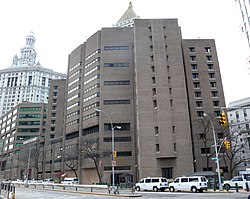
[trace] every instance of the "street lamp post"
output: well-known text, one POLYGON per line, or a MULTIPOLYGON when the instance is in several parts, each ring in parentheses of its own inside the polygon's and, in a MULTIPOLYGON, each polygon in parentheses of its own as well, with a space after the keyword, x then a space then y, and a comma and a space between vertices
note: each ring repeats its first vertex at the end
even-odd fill
POLYGON ((109 119, 111 127, 112 135, 111 134, 112 138, 112 163, 111 161, 112 169, 112 186, 113 192, 114 194, 115 186, 115 170, 114 172, 115 166, 115 159, 114 154, 115 148, 114 143, 115 145, 114 136, 114 132, 115 128, 121 129, 121 127, 119 126, 113 126, 112 120, 111 119, 109 115, 105 111, 98 109, 94 109, 98 112, 103 112, 109 119))
POLYGON ((207 117, 210 121, 212 128, 214 143, 216 158, 217 168, 218 176, 219 186, 219 190, 223 190, 221 180, 220 172, 220 168, 218 154, 217 144, 216 139, 215 132, 212 120, 211 119, 208 114, 204 113, 203 115, 207 117))
POLYGON ((29 151, 28 158, 27 171, 27 181, 29 178, 29 173, 30 165, 31 153, 31 149, 32 149, 29 145, 29 151))

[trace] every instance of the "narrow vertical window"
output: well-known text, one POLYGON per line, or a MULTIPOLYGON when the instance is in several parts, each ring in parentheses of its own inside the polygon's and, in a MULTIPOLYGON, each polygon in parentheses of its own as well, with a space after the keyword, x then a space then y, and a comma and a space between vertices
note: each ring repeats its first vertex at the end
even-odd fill
POLYGON ((153 96, 156 96, 156 88, 153 88, 152 90, 153 96))
POLYGON ((170 105, 172 109, 173 107, 173 101, 174 100, 170 99, 170 105))
POLYGON ((152 73, 155 73, 155 67, 153 66, 151 66, 151 69, 152 73))
POLYGON ((157 101, 155 100, 153 100, 153 107, 156 108, 157 108, 157 101))
POLYGON ((159 129, 157 125, 155 128, 154 126, 155 134, 155 135, 159 135, 159 129))
POLYGON ((160 148, 159 144, 156 144, 155 147, 156 153, 160 152, 160 148))
POLYGON ((154 86, 155 84, 155 77, 152 77, 152 82, 154 86))

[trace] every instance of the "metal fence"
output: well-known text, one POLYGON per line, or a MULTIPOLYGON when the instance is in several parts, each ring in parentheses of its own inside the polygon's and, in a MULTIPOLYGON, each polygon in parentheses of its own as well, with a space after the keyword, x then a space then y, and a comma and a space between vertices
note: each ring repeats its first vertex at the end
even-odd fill
POLYGON ((15 185, 9 182, 1 182, 0 187, 1 187, 0 192, 0 197, 6 199, 15 199, 15 185))

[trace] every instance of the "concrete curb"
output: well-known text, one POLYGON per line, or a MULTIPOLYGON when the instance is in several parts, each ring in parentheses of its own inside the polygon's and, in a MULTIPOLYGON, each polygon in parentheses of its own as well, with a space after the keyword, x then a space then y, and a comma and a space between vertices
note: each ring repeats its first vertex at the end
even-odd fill
MULTIPOLYGON (((125 193, 117 194, 113 194, 98 192, 92 192, 78 191, 64 190, 54 189, 50 189, 42 188, 44 189, 38 188, 29 187, 29 189, 40 190, 52 191, 57 192, 61 192, 76 193, 80 194, 93 195, 108 196, 115 197, 119 196, 120 197, 142 197, 142 195, 140 194, 123 194, 125 193)), ((21 188, 26 188, 24 187, 18 187, 21 188)))

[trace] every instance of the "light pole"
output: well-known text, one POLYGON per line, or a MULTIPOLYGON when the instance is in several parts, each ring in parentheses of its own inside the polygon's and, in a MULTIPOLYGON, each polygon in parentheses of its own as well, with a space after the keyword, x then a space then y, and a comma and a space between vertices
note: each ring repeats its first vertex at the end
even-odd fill
POLYGON ((203 115, 207 117, 210 121, 212 128, 214 143, 216 158, 217 168, 218 176, 219 186, 219 190, 223 190, 221 180, 220 172, 220 168, 218 154, 217 144, 216 139, 215 132, 212 120, 211 119, 208 114, 204 113, 203 115))
POLYGON ((112 120, 111 119, 107 112, 104 111, 99 109, 94 109, 98 112, 103 112, 109 119, 111 127, 112 135, 112 163, 111 161, 112 168, 112 186, 113 192, 114 194, 115 186, 115 175, 114 171, 115 167, 115 160, 114 153, 115 149, 114 144, 115 143, 114 140, 114 129, 116 128, 121 129, 121 127, 119 126, 113 126, 112 120))
POLYGON ((27 169, 27 182, 29 178, 30 161, 31 159, 31 149, 33 149, 29 146, 28 160, 27 169))

